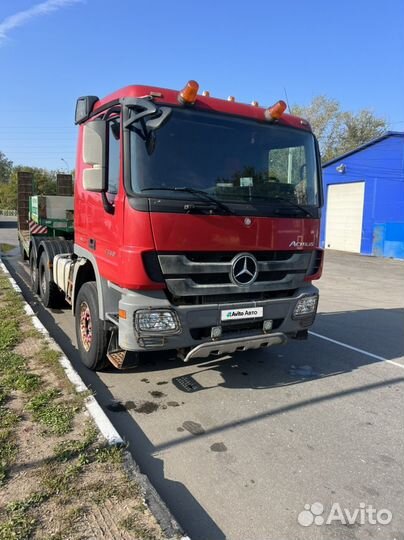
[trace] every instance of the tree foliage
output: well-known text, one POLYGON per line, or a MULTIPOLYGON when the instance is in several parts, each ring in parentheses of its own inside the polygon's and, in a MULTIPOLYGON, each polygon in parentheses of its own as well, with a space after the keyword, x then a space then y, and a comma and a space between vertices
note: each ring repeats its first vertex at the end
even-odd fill
POLYGON ((9 181, 12 170, 13 165, 12 161, 8 159, 4 153, 0 151, 0 184, 2 184, 9 181))
POLYGON ((9 182, 0 184, 0 208, 5 209, 17 209, 17 176, 19 171, 32 172, 34 180, 34 194, 41 194, 52 195, 56 194, 56 172, 41 168, 24 166, 17 166, 12 169, 9 182))
POLYGON ((321 155, 323 161, 327 161, 344 153, 354 149, 358 146, 372 139, 381 135, 387 128, 387 124, 385 118, 377 117, 370 109, 364 109, 356 113, 349 112, 341 110, 340 102, 322 95, 314 98, 308 106, 295 105, 292 110, 294 114, 307 119, 310 123, 315 134, 319 141, 321 155))

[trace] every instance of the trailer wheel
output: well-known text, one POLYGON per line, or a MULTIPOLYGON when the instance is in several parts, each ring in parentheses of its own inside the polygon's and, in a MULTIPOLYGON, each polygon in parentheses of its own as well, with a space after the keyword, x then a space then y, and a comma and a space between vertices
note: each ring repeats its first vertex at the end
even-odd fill
POLYGON ((103 323, 99 318, 97 286, 95 282, 87 282, 82 285, 77 296, 75 312, 75 322, 77 342, 82 363, 88 368, 94 371, 101 370, 109 364, 106 356, 107 346, 107 333, 103 327, 103 323))
POLYGON ((38 269, 36 257, 33 248, 30 253, 29 259, 30 275, 30 281, 31 291, 36 294, 38 293, 38 269))
POLYGON ((52 279, 49 264, 49 259, 47 254, 44 250, 41 255, 38 270, 38 283, 39 293, 42 303, 47 307, 55 308, 60 307, 63 302, 63 297, 59 289, 52 279))

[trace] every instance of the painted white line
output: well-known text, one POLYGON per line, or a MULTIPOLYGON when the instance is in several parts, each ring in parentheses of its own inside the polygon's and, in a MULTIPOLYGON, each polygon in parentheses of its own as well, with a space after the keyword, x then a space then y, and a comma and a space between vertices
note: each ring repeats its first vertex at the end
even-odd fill
POLYGON ((64 370, 66 375, 69 380, 74 386, 77 392, 79 393, 88 391, 88 388, 77 372, 76 372, 71 363, 66 356, 62 353, 59 359, 59 361, 64 370))
POLYGON ((379 361, 388 363, 404 369, 404 365, 401 364, 392 360, 389 360, 383 357, 374 354, 359 348, 357 348, 347 344, 330 338, 316 333, 309 330, 309 334, 324 340, 354 351, 367 356, 375 359, 379 361))
POLYGON ((93 396, 89 396, 86 400, 86 407, 92 418, 97 419, 96 423, 98 428, 106 440, 111 444, 122 444, 123 440, 122 439, 102 409, 99 404, 93 396))
POLYGON ((15 280, 14 280, 4 264, 1 260, 1 257, 0 259, 0 267, 7 276, 8 279, 12 287, 16 292, 21 293, 22 293, 21 289, 20 288, 17 284, 15 280))
POLYGON ((34 316, 34 312, 30 305, 26 304, 24 306, 24 311, 25 311, 27 315, 31 317, 34 316))
MULTIPOLYGON (((44 335, 44 337, 50 342, 54 341, 50 337, 48 333, 48 332, 44 326, 36 316, 32 309, 32 315, 30 315, 32 322, 34 326, 40 333, 44 335)), ((27 314, 29 314, 28 311, 27 309, 27 314)))
MULTIPOLYGON (((20 288, 10 274, 4 263, 0 260, 0 267, 6 276, 15 291, 21 294, 24 304, 24 309, 26 313, 30 318, 34 326, 45 338, 52 347, 60 353, 59 362, 63 369, 67 377, 74 387, 77 393, 82 393, 90 390, 86 385, 69 360, 64 354, 61 348, 51 336, 48 331, 38 318, 23 296, 20 288)), ((85 406, 101 433, 110 445, 124 444, 123 440, 96 400, 93 396, 89 396, 85 401, 85 406)))

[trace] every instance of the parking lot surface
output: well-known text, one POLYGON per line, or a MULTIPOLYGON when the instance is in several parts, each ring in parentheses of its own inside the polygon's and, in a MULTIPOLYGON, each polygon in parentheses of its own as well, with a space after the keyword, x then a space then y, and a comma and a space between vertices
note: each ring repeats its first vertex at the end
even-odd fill
MULTIPOLYGON (((80 366, 75 345, 73 318, 68 310, 45 310, 27 289, 27 271, 15 249, 2 258, 22 288, 34 309, 67 354, 87 384, 93 388, 100 403, 121 434, 128 442, 135 459, 148 476, 192 540, 367 539, 404 539, 403 485, 404 437, 403 401, 404 365, 404 262, 363 257, 339 252, 327 252, 323 277, 318 283, 321 295, 318 317, 308 341, 201 362, 186 364, 154 355, 139 369, 130 372, 106 371, 95 375, 80 366), (390 523, 343 523, 344 519, 325 523, 332 507, 337 505, 351 513, 360 508, 386 509, 393 514, 390 523), (310 516, 323 518, 309 526, 310 516)), ((0 226, 0 243, 16 239, 15 229, 0 226)))

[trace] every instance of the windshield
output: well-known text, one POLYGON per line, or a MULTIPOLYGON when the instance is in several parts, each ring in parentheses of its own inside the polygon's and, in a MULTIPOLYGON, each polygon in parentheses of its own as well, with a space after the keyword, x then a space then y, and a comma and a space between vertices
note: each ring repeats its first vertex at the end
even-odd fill
POLYGON ((290 204, 318 206, 317 171, 314 138, 311 133, 278 125, 260 124, 256 122, 186 109, 173 109, 170 120, 161 128, 153 132, 154 144, 146 145, 139 124, 132 125, 131 142, 132 188, 135 193, 156 191, 155 196, 170 198, 184 197, 185 191, 179 192, 177 188, 189 188, 202 191, 225 203, 258 203, 275 202, 279 205, 290 204))

